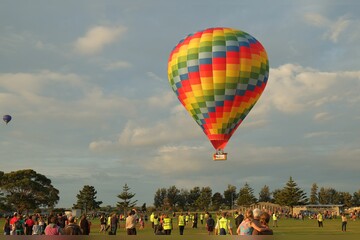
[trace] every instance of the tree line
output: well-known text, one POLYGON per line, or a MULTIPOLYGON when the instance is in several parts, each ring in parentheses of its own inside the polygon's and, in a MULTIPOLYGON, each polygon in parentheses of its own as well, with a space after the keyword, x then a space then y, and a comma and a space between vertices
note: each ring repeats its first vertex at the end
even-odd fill
MULTIPOLYGON (((153 209, 169 211, 188 211, 205 210, 234 209, 238 206, 247 206, 259 202, 270 202, 285 206, 292 207, 297 205, 314 204, 338 204, 347 207, 360 206, 360 189, 352 194, 348 192, 337 191, 333 188, 327 187, 319 187, 315 182, 312 186, 309 198, 302 187, 301 189, 291 176, 282 189, 276 189, 271 191, 269 186, 264 185, 256 198, 253 188, 246 182, 238 191, 236 186, 229 184, 222 193, 218 192, 213 193, 211 186, 201 187, 196 186, 191 189, 179 189, 175 186, 170 186, 167 188, 158 188, 154 195, 153 209)), ((53 209, 60 199, 58 190, 51 184, 51 180, 45 176, 30 169, 25 169, 8 173, 0 172, 0 210, 21 212, 43 208, 48 208, 53 209)), ((125 183, 122 190, 117 196, 119 199, 115 207, 109 206, 100 206, 103 202, 97 200, 97 192, 94 186, 85 185, 77 195, 77 201, 72 207, 76 209, 81 209, 86 212, 95 210, 124 212, 128 209, 137 207, 137 200, 133 200, 136 194, 131 192, 129 186, 125 183)), ((140 208, 144 211, 148 209, 145 202, 140 208)))

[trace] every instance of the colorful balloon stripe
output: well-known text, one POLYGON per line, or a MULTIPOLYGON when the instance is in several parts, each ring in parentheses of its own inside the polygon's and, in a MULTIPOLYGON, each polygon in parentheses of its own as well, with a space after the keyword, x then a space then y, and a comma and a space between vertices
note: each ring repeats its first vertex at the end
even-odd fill
POLYGON ((216 149, 223 150, 232 135, 256 103, 265 87, 269 76, 269 63, 265 49, 256 39, 246 32, 229 28, 210 28, 189 35, 178 43, 171 53, 168 62, 168 77, 170 85, 180 101, 202 129, 216 149))

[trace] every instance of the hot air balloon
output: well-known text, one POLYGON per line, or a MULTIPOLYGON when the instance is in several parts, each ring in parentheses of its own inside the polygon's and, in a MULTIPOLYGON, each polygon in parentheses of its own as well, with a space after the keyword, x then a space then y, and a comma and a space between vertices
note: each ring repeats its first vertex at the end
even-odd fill
POLYGON ((7 125, 9 121, 10 122, 12 118, 10 115, 5 115, 3 116, 3 120, 7 125))
POLYGON ((216 28, 210 28, 190 34, 178 43, 171 52, 168 61, 168 80, 173 90, 182 104, 192 117, 202 129, 216 150, 213 160, 227 160, 227 155, 224 150, 230 138, 257 102, 265 87, 269 76, 269 64, 267 54, 261 43, 248 33, 236 29, 220 27, 216 28))

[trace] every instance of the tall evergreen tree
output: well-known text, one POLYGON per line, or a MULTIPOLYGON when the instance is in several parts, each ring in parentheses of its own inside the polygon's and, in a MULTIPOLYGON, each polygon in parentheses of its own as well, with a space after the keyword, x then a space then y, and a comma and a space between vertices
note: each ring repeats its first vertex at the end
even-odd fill
POLYGON ((321 187, 319 193, 318 192, 319 199, 319 203, 322 204, 339 204, 340 198, 339 194, 335 189, 331 188, 327 188, 321 187))
POLYGON ((123 190, 117 197, 121 199, 123 201, 120 201, 117 203, 117 207, 125 212, 129 209, 130 209, 136 206, 137 200, 132 201, 132 199, 136 194, 130 192, 130 186, 129 188, 126 182, 124 186, 123 185, 123 190))
POLYGON ((286 205, 285 203, 285 199, 283 194, 283 190, 281 189, 276 189, 272 192, 273 198, 273 202, 282 206, 286 205))
POLYGON ((253 190, 249 185, 248 183, 245 183, 244 187, 240 189, 238 196, 237 203, 240 206, 249 206, 257 201, 256 197, 254 195, 253 190))
POLYGON ((220 209, 221 205, 224 203, 224 199, 221 193, 217 192, 215 193, 214 193, 211 200, 212 200, 212 205, 211 205, 213 210, 217 210, 220 209))
POLYGON ((352 205, 352 195, 348 192, 340 192, 338 193, 339 197, 339 200, 338 204, 343 204, 346 208, 350 208, 352 205))
POLYGON ((306 194, 303 190, 299 188, 294 180, 293 180, 291 176, 289 180, 286 184, 286 185, 281 192, 280 196, 283 198, 283 202, 288 206, 291 208, 291 212, 292 212, 293 206, 299 205, 303 205, 307 203, 308 201, 306 194))
POLYGON ((360 188, 358 191, 353 193, 352 200, 352 206, 360 206, 360 188))
POLYGON ((177 205, 179 208, 179 210, 186 211, 184 210, 188 210, 188 202, 189 194, 190 194, 188 190, 184 189, 181 189, 180 192, 178 199, 178 201, 177 205))
POLYGON ((234 186, 230 184, 228 184, 228 186, 226 190, 225 190, 223 195, 224 199, 224 203, 230 210, 233 207, 236 200, 237 199, 236 186, 234 186))
POLYGON ((167 204, 174 212, 175 208, 175 207, 178 201, 180 190, 176 188, 175 184, 167 189, 167 193, 166 198, 167 200, 167 204))
POLYGON ((319 203, 318 194, 318 187, 316 183, 313 183, 312 186, 310 194, 310 198, 309 203, 312 204, 317 204, 319 203))
POLYGON ((327 191, 324 187, 321 187, 318 193, 318 197, 319 203, 323 205, 325 204, 329 204, 328 192, 327 191))
POLYGON ((160 188, 162 189, 158 189, 155 194, 154 199, 154 204, 155 208, 162 208, 163 206, 164 200, 166 197, 167 192, 166 188, 160 188))
POLYGON ((76 197, 77 197, 77 203, 72 206, 75 208, 80 209, 84 209, 86 214, 89 211, 99 209, 101 204, 102 204, 102 201, 96 201, 97 195, 96 197, 97 192, 93 186, 85 185, 82 190, 80 190, 76 197))
POLYGON ((194 188, 190 190, 187 202, 188 202, 190 209, 191 210, 195 210, 196 208, 196 203, 197 199, 200 197, 200 187, 194 187, 194 188))
POLYGON ((259 195, 259 202, 270 202, 271 200, 271 195, 269 187, 270 186, 264 185, 264 187, 260 190, 259 195))
POLYGON ((211 203, 212 191, 213 190, 209 187, 202 187, 200 191, 200 195, 196 201, 195 203, 197 207, 198 210, 208 210, 211 203))

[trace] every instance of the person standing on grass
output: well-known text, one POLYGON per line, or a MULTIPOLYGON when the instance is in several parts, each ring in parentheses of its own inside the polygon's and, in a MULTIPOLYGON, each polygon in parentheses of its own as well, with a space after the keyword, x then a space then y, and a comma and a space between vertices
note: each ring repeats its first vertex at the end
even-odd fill
POLYGON ((108 218, 107 216, 106 225, 107 225, 105 231, 107 232, 110 227, 110 233, 111 231, 111 222, 112 214, 109 214, 108 218))
POLYGON ((154 229, 154 217, 155 215, 153 211, 150 216, 150 220, 152 229, 154 229))
POLYGON ((79 223, 81 230, 83 235, 89 235, 90 233, 90 224, 88 220, 87 221, 87 217, 86 214, 83 214, 79 223))
POLYGON ((178 217, 178 223, 180 235, 183 235, 185 226, 185 217, 182 212, 181 212, 179 216, 178 217))
POLYGON ((215 235, 228 235, 228 234, 232 235, 232 227, 230 221, 227 217, 227 212, 222 212, 221 216, 222 216, 217 222, 215 228, 215 235))
POLYGON ((68 220, 68 225, 66 225, 63 231, 64 231, 64 235, 82 235, 82 233, 81 229, 79 225, 75 223, 75 217, 71 216, 69 216, 67 220, 68 220))
POLYGON ((208 214, 208 216, 206 222, 206 227, 209 235, 213 235, 214 234, 215 220, 213 219, 211 214, 208 214))
POLYGON ((100 221, 100 228, 99 233, 103 233, 102 232, 106 233, 106 218, 104 214, 101 214, 100 221))
POLYGON ((58 219, 54 216, 51 216, 49 220, 49 224, 46 227, 44 231, 45 233, 45 235, 63 235, 63 230, 56 224, 57 220, 58 219))
POLYGON ((277 224, 278 220, 278 216, 276 212, 275 211, 272 215, 273 223, 273 227, 278 227, 278 222, 277 224))
POLYGON ((4 232, 4 235, 10 235, 11 230, 10 217, 8 217, 5 219, 5 223, 3 228, 4 232))
POLYGON ((129 211, 128 216, 126 219, 126 224, 125 228, 126 228, 127 235, 137 235, 136 226, 136 211, 134 208, 133 210, 129 211))
POLYGON ((165 214, 165 217, 163 219, 163 228, 166 236, 167 235, 171 235, 171 230, 173 229, 172 218, 170 218, 168 214, 165 214))
POLYGON ((38 220, 35 220, 34 224, 32 228, 32 235, 42 235, 42 230, 39 224, 38 220))
POLYGON ((346 217, 345 213, 342 213, 341 220, 342 218, 342 231, 345 232, 346 232, 347 221, 347 217, 346 217))
POLYGON ((323 227, 323 216, 320 211, 317 215, 318 227, 323 227))
POLYGON ((111 235, 116 235, 117 231, 118 223, 119 223, 119 219, 116 213, 113 213, 110 220, 110 229, 111 235))
POLYGON ((154 233, 156 234, 158 230, 160 223, 160 217, 156 214, 154 214, 154 217, 153 222, 154 226, 153 230, 154 228, 154 233))

